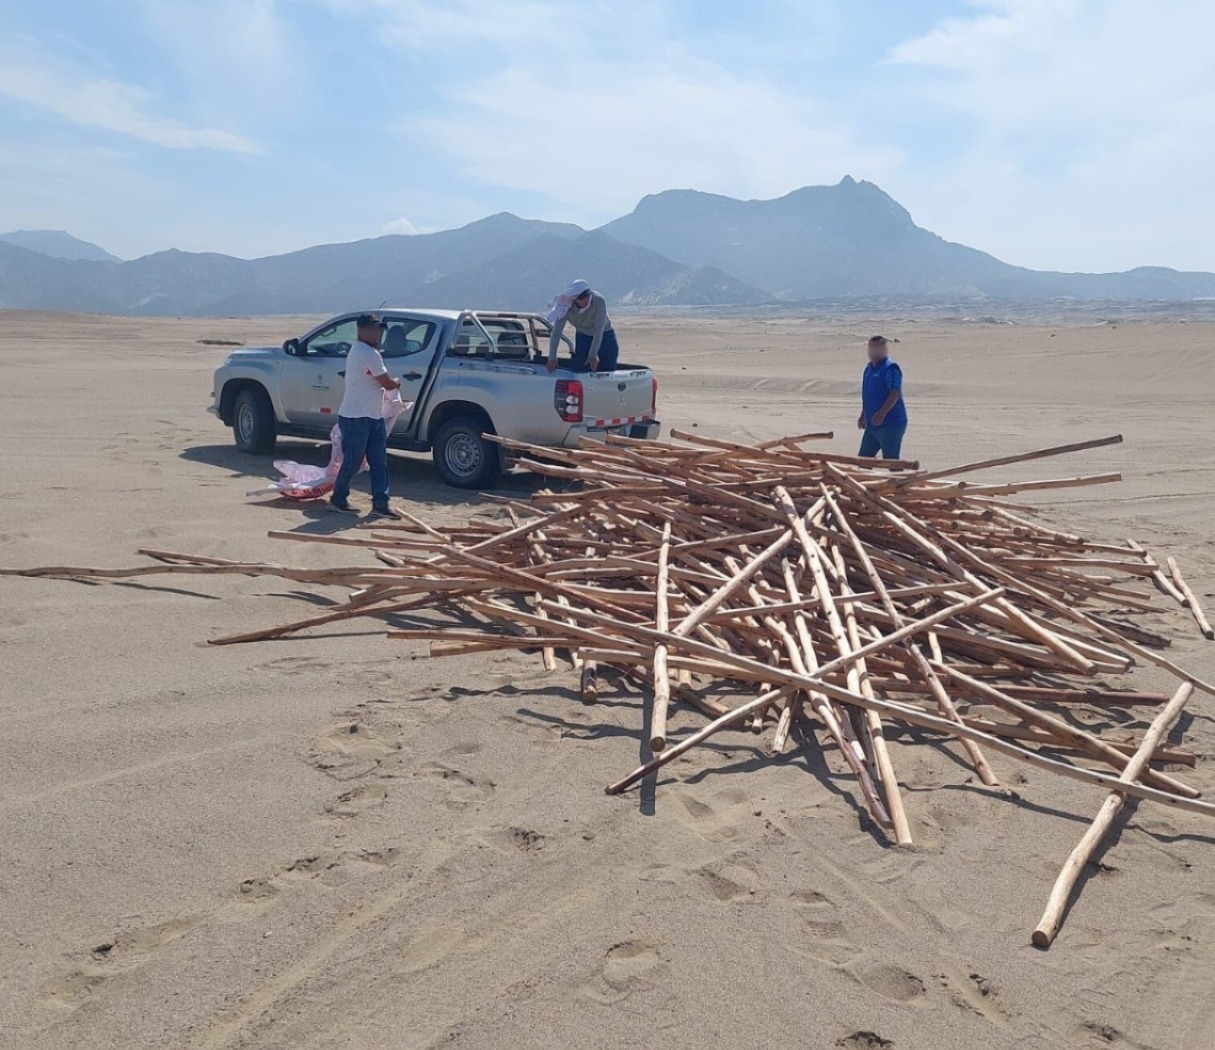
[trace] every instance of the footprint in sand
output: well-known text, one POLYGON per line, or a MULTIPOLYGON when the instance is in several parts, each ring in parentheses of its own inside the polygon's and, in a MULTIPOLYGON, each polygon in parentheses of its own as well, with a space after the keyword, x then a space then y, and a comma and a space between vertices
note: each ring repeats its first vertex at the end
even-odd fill
POLYGON ((619 942, 608 949, 596 973, 585 987, 586 994, 602 1003, 613 1003, 621 1001, 635 992, 652 986, 656 972, 664 962, 656 945, 645 940, 638 939, 619 942))
POLYGON ((694 887, 703 895, 722 902, 730 902, 754 899, 757 891, 758 879, 756 873, 744 865, 726 862, 707 865, 691 873, 694 887))
POLYGON ((387 798, 388 791, 379 784, 363 784, 342 793, 335 801, 326 805, 325 810, 326 815, 346 819, 357 817, 384 804, 387 798))
POLYGON ((519 850, 523 852, 536 852, 544 849, 546 840, 544 835, 536 831, 512 826, 508 832, 511 843, 519 850))
POLYGON ((41 995, 42 1000, 66 1008, 74 1008, 96 991, 100 985, 114 977, 141 968, 161 948, 184 936, 198 924, 197 917, 175 919, 160 924, 124 931, 82 953, 75 958, 66 974, 47 983, 41 995))
POLYGON ((939 985, 948 992, 953 1003, 960 1008, 968 1010, 994 1023, 1005 1024, 1011 1015, 1011 1011, 1003 999, 999 989, 988 979, 979 973, 971 972, 964 978, 946 973, 937 973, 936 978, 939 985))
POLYGON ((1148 1045, 1128 1037, 1117 1029, 1107 1024, 1095 1022, 1087 1022, 1074 1029, 1070 1046, 1092 1050, 1147 1050, 1154 1050, 1148 1045))
POLYGON ((382 762, 403 748, 400 741, 383 735, 380 731, 364 722, 352 719, 343 721, 325 731, 313 740, 307 757, 310 764, 335 776, 352 768, 365 770, 382 762))
POLYGON ((861 952, 848 937, 846 924, 841 920, 836 903, 818 890, 806 889, 793 892, 790 897, 802 919, 798 937, 790 939, 790 948, 799 955, 835 966, 845 965, 857 957, 861 952))
POLYGON ((910 1003, 925 995, 925 986, 922 980, 913 974, 897 966, 886 964, 871 964, 850 968, 850 971, 858 981, 876 993, 895 1002, 910 1003))
POLYGON ((238 887, 239 901, 253 905, 263 905, 278 896, 281 891, 271 878, 250 878, 242 881, 238 887))
POLYGON ((361 849, 356 851, 323 852, 298 858, 289 865, 268 877, 248 879, 239 884, 238 890, 241 899, 253 903, 267 903, 292 884, 318 880, 330 885, 346 881, 350 876, 370 870, 382 870, 396 864, 401 851, 396 847, 386 847, 378 850, 361 849))
POLYGON ((324 658, 304 656, 278 658, 256 666, 254 670, 266 670, 291 675, 303 671, 315 673, 331 669, 334 665, 333 661, 324 658))
POLYGON ((734 839, 747 824, 747 820, 754 808, 753 801, 739 789, 726 789, 707 796, 709 801, 705 801, 704 793, 699 797, 685 789, 674 789, 668 792, 676 816, 703 838, 711 842, 726 842, 734 839))
POLYGON ((439 763, 431 762, 412 773, 412 777, 435 780, 443 786, 445 793, 444 804, 454 807, 461 807, 488 799, 495 791, 496 786, 492 781, 486 780, 481 781, 457 769, 439 763))
POLYGON ((835 1045, 842 1050, 892 1050, 895 1046, 894 1042, 868 1030, 858 1030, 838 1040, 835 1045))

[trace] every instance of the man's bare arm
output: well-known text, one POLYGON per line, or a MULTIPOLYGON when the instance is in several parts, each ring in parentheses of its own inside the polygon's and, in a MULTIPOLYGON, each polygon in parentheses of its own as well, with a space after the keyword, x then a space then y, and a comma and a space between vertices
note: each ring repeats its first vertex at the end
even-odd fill
POLYGON ((874 415, 872 420, 873 426, 879 426, 883 425, 885 419, 888 414, 898 402, 901 396, 901 390, 894 389, 889 392, 885 401, 881 407, 874 415))

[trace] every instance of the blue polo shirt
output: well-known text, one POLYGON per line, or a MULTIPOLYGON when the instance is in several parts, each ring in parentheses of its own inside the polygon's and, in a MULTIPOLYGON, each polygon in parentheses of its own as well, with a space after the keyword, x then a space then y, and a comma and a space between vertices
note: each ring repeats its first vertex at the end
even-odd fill
MULTIPOLYGON (((872 425, 872 417, 882 407, 891 391, 896 390, 902 391, 902 373, 900 367, 893 361, 888 358, 876 365, 867 363, 862 380, 862 395, 863 411, 867 425, 872 425)), ((883 425, 906 425, 908 420, 904 399, 902 395, 884 419, 883 425)))

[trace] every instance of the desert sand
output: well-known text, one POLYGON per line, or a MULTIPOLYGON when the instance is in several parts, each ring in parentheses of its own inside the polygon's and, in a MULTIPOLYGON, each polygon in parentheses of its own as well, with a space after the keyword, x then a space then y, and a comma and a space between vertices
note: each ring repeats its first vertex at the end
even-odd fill
MULTIPOLYGON (((602 789, 638 763, 641 699, 623 688, 586 707, 574 696, 575 676, 519 655, 428 661, 420 644, 387 641, 372 623, 250 646, 207 647, 208 637, 305 616, 309 599, 285 581, 171 577, 109 585, 0 579, 0 1045, 5 1047, 690 1048, 776 1047, 923 1050, 1082 1047, 1194 1050, 1215 1046, 1215 825, 1201 817, 1131 803, 1050 952, 1029 941, 1057 871, 1101 803, 1102 793, 991 757, 1021 801, 996 798, 950 750, 893 745, 918 846, 896 851, 862 821, 851 779, 798 751, 757 769, 757 736, 727 733, 710 759, 694 751, 665 771, 652 806, 602 789)), ((899 337, 911 422, 904 451, 931 466, 1121 432, 1125 444, 998 474, 1003 478, 1122 471, 1125 482, 1037 499, 1050 519, 1178 557, 1195 591, 1215 609, 1215 441, 1212 437, 1215 324, 1127 323, 1081 326, 620 317, 623 358, 658 370, 663 423, 745 441, 834 427, 834 450, 855 451, 858 379, 871 326, 899 337)), ((356 555, 267 539, 267 530, 331 531, 339 524, 318 508, 245 496, 273 473, 269 459, 242 456, 207 407, 213 369, 228 351, 199 340, 279 341, 306 328, 304 320, 143 320, 0 313, 0 565, 132 564, 141 545, 240 559, 348 561, 356 555)), ((428 460, 393 455, 394 496, 422 518, 456 523, 477 509, 476 497, 442 487, 428 460)), ((1182 726, 1200 761, 1184 778, 1215 796, 1213 700, 1197 695, 1182 726)), ((1215 644, 1201 640, 1186 612, 1160 601, 1176 660, 1213 679, 1215 644)), ((322 446, 286 441, 278 455, 324 463, 322 446)), ((1148 668, 1135 677, 1147 689, 1168 684, 1148 668)), ((502 488, 526 494, 535 482, 509 477, 502 488)), ((681 710, 676 732, 703 723, 681 710)))

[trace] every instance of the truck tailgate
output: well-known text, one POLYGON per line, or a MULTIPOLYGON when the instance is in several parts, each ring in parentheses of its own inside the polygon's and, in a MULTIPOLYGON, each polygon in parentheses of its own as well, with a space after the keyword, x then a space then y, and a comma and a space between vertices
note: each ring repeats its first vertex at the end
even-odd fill
POLYGON ((597 373, 583 376, 584 398, 584 422, 589 429, 611 429, 651 418, 654 399, 653 372, 645 368, 618 370, 612 373, 597 373))

